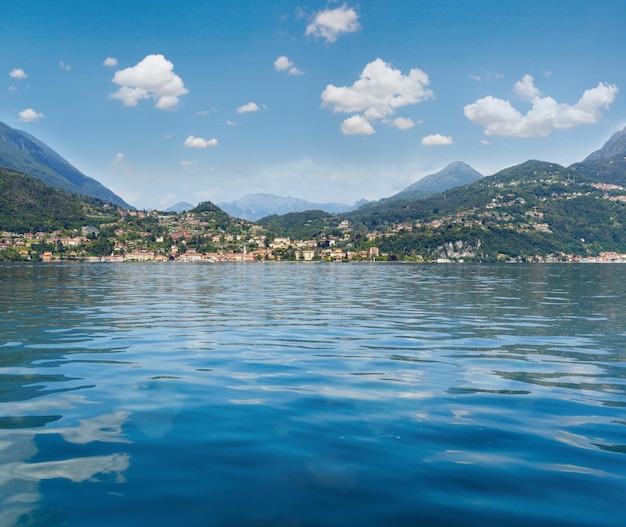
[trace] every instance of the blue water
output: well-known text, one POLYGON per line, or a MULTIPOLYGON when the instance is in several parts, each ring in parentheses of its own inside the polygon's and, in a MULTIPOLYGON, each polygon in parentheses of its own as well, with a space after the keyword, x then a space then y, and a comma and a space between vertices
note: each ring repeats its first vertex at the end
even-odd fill
POLYGON ((230 264, 139 264, 0 265, 0 526, 173 526, 504 526, 624 526, 626 493, 626 266, 617 265, 558 265, 230 264))

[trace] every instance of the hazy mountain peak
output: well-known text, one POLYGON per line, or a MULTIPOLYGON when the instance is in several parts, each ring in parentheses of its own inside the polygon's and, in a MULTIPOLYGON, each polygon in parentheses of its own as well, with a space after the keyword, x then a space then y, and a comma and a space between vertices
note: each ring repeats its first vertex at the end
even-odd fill
POLYGON ((584 161, 591 161, 616 158, 619 157, 623 158, 626 157, 626 128, 614 133, 608 141, 599 149, 589 155, 584 161))
POLYGON ((187 202, 181 201, 171 206, 164 211, 167 212, 172 212, 179 213, 184 212, 190 210, 194 208, 193 204, 187 202))
POLYGON ((449 190, 456 187, 468 184, 480 179, 484 176, 463 161, 454 161, 438 172, 425 176, 389 199, 422 198, 449 190))
POLYGON ((315 203, 299 198, 279 196, 265 193, 250 193, 241 198, 230 202, 224 202, 218 203, 219 207, 232 216, 242 218, 251 221, 256 221, 261 218, 272 215, 281 215, 296 212, 303 212, 307 210, 322 210, 329 213, 337 213, 346 212, 351 210, 355 207, 341 203, 315 203))

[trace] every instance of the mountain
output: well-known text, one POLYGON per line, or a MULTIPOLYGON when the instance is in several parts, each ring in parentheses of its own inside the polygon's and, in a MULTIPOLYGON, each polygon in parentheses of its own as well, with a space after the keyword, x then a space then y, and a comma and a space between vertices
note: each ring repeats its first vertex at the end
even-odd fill
POLYGON ((626 126, 625 128, 613 134, 609 140, 600 149, 595 151, 585 158, 584 162, 613 159, 616 158, 626 158, 626 126))
POLYGON ((96 180, 83 174, 64 159, 52 149, 36 138, 25 132, 14 129, 5 124, 0 122, 0 165, 31 176, 52 187, 62 189, 75 194, 91 197, 129 209, 133 208, 122 199, 96 180))
POLYGON ((595 151, 586 158, 583 162, 573 164, 569 168, 573 170, 578 174, 586 176, 591 178, 598 182, 626 187, 626 128, 613 134, 609 140, 600 149, 595 151))
POLYGON ((424 177, 386 200, 405 199, 422 199, 432 195, 447 191, 453 188, 465 185, 481 179, 484 176, 464 162, 458 161, 451 163, 441 170, 437 172, 424 177))
POLYGON ((346 204, 338 203, 314 203, 301 199, 290 197, 283 197, 270 194, 257 193, 255 194, 248 194, 242 198, 229 202, 224 202, 218 203, 219 207, 232 216, 252 221, 256 221, 264 217, 272 215, 279 215, 296 212, 303 212, 309 210, 322 210, 329 213, 335 213, 346 212, 354 209, 354 207, 346 204))
POLYGON ((48 232, 58 229, 78 229, 87 224, 92 224, 98 220, 111 220, 106 216, 114 216, 118 214, 114 210, 103 208, 103 203, 91 198, 84 198, 60 189, 53 188, 30 176, 5 168, 0 167, 0 232, 4 231, 20 233, 31 232, 48 232))
POLYGON ((181 213, 190 210, 194 208, 194 205, 183 201, 184 202, 179 202, 166 209, 165 212, 170 212, 181 213))

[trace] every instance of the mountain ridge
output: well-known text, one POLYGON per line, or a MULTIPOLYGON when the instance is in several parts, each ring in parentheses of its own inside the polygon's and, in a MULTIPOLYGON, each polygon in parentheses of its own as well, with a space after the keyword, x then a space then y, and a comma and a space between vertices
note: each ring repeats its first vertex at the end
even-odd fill
POLYGON ((72 193, 105 201, 127 209, 133 208, 122 199, 95 179, 85 175, 73 166, 55 151, 40 140, 26 132, 12 128, 4 123, 0 122, 0 165, 18 172, 29 175, 54 188, 62 189, 72 193))
POLYGON ((484 176, 473 168, 468 164, 462 161, 454 161, 439 171, 428 175, 418 180, 403 190, 387 199, 423 198, 438 193, 479 180, 484 176))
POLYGON ((625 128, 614 133, 604 144, 601 148, 593 152, 586 157, 583 162, 587 162, 601 160, 606 160, 620 157, 622 158, 626 158, 626 126, 625 128))

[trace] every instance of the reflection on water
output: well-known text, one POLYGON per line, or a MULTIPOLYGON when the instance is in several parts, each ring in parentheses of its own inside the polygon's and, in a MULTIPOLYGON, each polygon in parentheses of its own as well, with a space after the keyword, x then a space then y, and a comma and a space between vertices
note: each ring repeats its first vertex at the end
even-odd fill
POLYGON ((106 475, 112 475, 117 483, 126 482, 122 474, 129 468, 130 456, 123 452, 107 455, 80 457, 50 461, 31 461, 40 453, 36 443, 37 437, 42 434, 57 435, 69 443, 80 444, 98 442, 129 443, 121 434, 121 427, 130 415, 127 411, 81 420, 78 425, 58 428, 48 427, 33 431, 27 429, 44 427, 62 416, 28 416, 2 419, 4 433, 0 433, 0 509, 2 513, 0 520, 0 527, 19 525, 21 520, 28 517, 41 498, 39 486, 40 481, 59 478, 66 479, 76 483, 87 481, 98 481, 106 475))
POLYGON ((97 524, 210 525, 450 525, 462 518, 464 525, 617 525, 626 484, 624 465, 626 450, 626 321, 622 266, 583 265, 479 266, 275 264, 229 265, 7 265, 0 267, 0 313, 3 319, 0 370, 0 525, 97 524))

